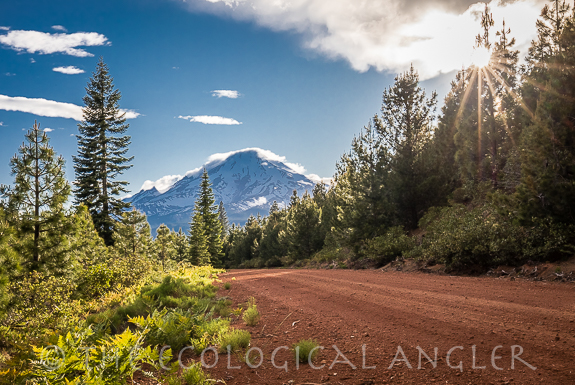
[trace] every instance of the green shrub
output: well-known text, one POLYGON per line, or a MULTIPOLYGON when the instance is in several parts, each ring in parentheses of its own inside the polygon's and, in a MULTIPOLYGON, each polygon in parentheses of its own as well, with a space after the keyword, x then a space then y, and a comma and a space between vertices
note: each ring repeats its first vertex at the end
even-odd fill
POLYGON ((255 302, 255 298, 251 297, 248 302, 248 307, 244 312, 242 316, 243 321, 244 321, 247 326, 256 326, 260 319, 260 315, 255 302))
POLYGON ((222 337, 229 329, 229 321, 219 318, 198 324, 192 332, 193 337, 191 338, 190 342, 197 354, 201 353, 203 350, 211 345, 220 345, 222 337))
POLYGON ((553 223, 548 220, 539 220, 529 227, 516 224, 510 215, 503 215, 489 204, 470 209, 463 205, 440 208, 431 208, 419 223, 427 232, 421 245, 407 255, 419 257, 431 262, 444 263, 448 269, 460 270, 476 266, 482 270, 502 264, 518 265, 531 260, 553 260, 573 254, 574 235, 573 227, 553 223))
POLYGON ((225 290, 230 290, 231 286, 231 283, 229 282, 225 282, 224 287, 225 290))
POLYGON ((292 346, 292 349, 294 353, 295 361, 299 360, 300 363, 307 363, 312 360, 317 356, 319 349, 314 349, 320 345, 316 341, 312 340, 301 340, 292 346))
POLYGON ((402 256, 416 246, 415 240, 411 237, 407 235, 401 226, 390 227, 384 235, 373 238, 367 242, 367 253, 368 257, 376 261, 379 265, 384 265, 402 256))
POLYGON ((227 352, 228 346, 230 346, 230 351, 237 351, 248 347, 251 339, 251 335, 248 331, 240 329, 234 329, 228 331, 221 336, 220 347, 220 352, 227 352))
POLYGON ((187 385, 206 385, 210 383, 210 382, 203 370, 200 363, 196 362, 191 364, 189 368, 184 370, 182 374, 182 377, 187 385))

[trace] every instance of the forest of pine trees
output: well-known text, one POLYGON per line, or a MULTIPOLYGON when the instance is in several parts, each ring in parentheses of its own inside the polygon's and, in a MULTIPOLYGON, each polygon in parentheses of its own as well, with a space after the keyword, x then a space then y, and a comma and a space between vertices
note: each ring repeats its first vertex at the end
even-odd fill
POLYGON ((537 23, 537 38, 533 41, 523 64, 519 64, 519 53, 514 47, 513 27, 493 18, 487 7, 482 15, 475 48, 489 50, 491 57, 488 65, 464 68, 455 76, 440 112, 436 111, 437 98, 435 92, 427 96, 420 86, 417 71, 413 67, 397 76, 393 85, 384 90, 382 108, 352 140, 350 151, 340 156, 330 188, 319 185, 311 192, 299 197, 294 193, 287 208, 274 204, 266 217, 251 217, 243 227, 232 225, 224 243, 226 267, 258 267, 316 265, 323 262, 337 262, 341 265, 367 260, 380 266, 398 258, 413 258, 425 264, 444 263, 448 269, 483 271, 500 264, 516 265, 530 261, 555 260, 573 255, 575 248, 575 115, 572 101, 575 96, 575 15, 567 2, 556 0, 545 6, 537 23))

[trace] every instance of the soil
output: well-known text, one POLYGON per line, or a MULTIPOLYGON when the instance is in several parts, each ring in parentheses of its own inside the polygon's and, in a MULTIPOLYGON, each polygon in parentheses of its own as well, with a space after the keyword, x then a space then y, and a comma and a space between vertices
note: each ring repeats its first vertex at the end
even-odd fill
MULTIPOLYGON (((232 270, 220 276, 220 296, 230 296, 236 307, 246 303, 251 296, 255 298, 262 318, 256 327, 248 327, 238 318, 232 326, 249 330, 252 335, 251 347, 254 353, 257 347, 263 352, 263 361, 259 367, 253 369, 233 355, 229 358, 232 366, 241 366, 240 370, 228 368, 228 355, 220 354, 216 367, 206 370, 212 378, 222 380, 227 384, 408 384, 448 383, 461 384, 575 384, 575 284, 542 281, 512 280, 506 275, 501 278, 483 277, 463 277, 415 272, 410 273, 376 270, 279 270, 232 270), (314 339, 324 348, 313 362, 320 370, 303 363, 297 370, 292 352, 280 347, 290 347, 301 339, 314 339), (419 348, 433 360, 437 347, 437 363, 436 367, 422 355, 419 369, 419 348), (273 367, 271 356, 276 347, 275 365, 280 367, 287 361, 287 369, 273 367), (223 289, 224 282, 231 282, 231 290, 223 289)), ((214 363, 214 356, 210 353, 206 358, 207 363, 214 363)))

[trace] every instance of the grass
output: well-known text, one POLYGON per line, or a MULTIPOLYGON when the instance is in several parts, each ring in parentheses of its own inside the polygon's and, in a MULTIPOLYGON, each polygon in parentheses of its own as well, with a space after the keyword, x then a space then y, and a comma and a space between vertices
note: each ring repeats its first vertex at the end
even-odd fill
POLYGON ((220 352, 227 352, 229 345, 230 347, 230 351, 237 351, 248 347, 251 339, 251 335, 248 331, 240 329, 234 329, 229 331, 222 335, 220 345, 220 352))
POLYGON ((224 285, 224 289, 226 290, 230 290, 231 288, 231 283, 229 282, 225 282, 224 285))
POLYGON ((248 302, 248 309, 243 312, 242 318, 246 325, 249 326, 256 326, 260 319, 260 315, 255 302, 255 298, 251 297, 248 302))
POLYGON ((316 341, 312 340, 301 340, 292 346, 294 353, 295 360, 301 363, 307 363, 312 360, 317 356, 319 349, 313 350, 320 345, 316 341), (309 356, 311 352, 311 357, 309 356))

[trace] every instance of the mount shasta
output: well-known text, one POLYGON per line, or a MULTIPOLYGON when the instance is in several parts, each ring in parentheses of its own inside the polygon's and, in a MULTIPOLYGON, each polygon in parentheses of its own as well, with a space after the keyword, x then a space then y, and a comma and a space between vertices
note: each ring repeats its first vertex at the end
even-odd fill
POLYGON ((185 176, 175 175, 166 176, 154 182, 146 181, 138 193, 125 199, 140 211, 145 213, 153 231, 162 223, 177 231, 181 227, 185 232, 188 228, 197 195, 203 169, 207 169, 217 205, 222 200, 231 223, 244 223, 250 215, 267 215, 274 200, 281 205, 287 205, 294 190, 301 196, 306 190, 311 192, 315 184, 322 180, 316 174, 304 175, 305 170, 301 165, 286 162, 284 158, 269 151, 257 148, 250 148, 222 154, 215 154, 209 157, 207 163, 201 167, 187 172, 185 176))

